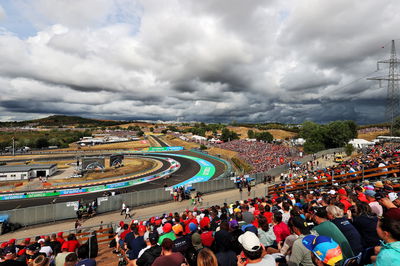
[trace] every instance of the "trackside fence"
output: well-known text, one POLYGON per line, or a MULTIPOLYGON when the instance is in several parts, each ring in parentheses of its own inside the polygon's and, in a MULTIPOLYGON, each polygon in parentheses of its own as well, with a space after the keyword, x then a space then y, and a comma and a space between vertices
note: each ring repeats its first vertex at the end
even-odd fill
MULTIPOLYGON (((78 208, 78 201, 57 203, 32 207, 20 208, 4 211, 0 211, 0 214, 10 214, 10 223, 18 223, 24 226, 28 226, 38 224, 51 222, 68 219, 76 218, 76 212, 78 208)), ((132 208, 165 202, 172 200, 171 193, 163 188, 149 190, 132 192, 106 197, 101 197, 97 198, 98 206, 97 213, 103 213, 120 210, 123 201, 132 208)), ((215 179, 205 182, 191 184, 199 192, 209 193, 237 188, 234 183, 229 177, 219 179, 215 179)), ((256 184, 262 183, 266 175, 276 176, 288 170, 289 166, 285 164, 263 173, 256 173, 249 176, 255 179, 256 184)), ((316 153, 317 159, 323 155, 330 154, 334 152, 342 152, 344 149, 333 149, 316 153)), ((304 162, 312 160, 312 156, 305 156, 298 161, 304 162)))

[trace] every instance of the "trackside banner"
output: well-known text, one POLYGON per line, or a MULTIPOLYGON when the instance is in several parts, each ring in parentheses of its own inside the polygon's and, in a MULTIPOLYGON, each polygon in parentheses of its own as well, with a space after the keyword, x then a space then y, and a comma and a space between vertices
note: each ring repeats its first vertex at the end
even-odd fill
POLYGON ((149 147, 149 151, 157 152, 168 151, 179 151, 185 149, 181 146, 172 146, 168 147, 149 147))

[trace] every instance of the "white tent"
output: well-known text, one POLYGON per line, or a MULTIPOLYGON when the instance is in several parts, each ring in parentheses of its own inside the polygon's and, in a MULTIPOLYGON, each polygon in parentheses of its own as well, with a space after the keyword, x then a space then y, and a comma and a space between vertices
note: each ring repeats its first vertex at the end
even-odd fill
POLYGON ((376 143, 372 142, 371 142, 364 139, 351 139, 353 140, 349 141, 349 144, 352 144, 354 148, 361 148, 373 145, 376 143))

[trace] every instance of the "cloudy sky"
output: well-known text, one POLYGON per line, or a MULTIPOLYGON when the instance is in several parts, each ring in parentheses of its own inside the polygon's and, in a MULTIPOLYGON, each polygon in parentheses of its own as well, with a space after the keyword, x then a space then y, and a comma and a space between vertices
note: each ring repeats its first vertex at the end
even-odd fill
POLYGON ((351 1, 345 0, 326 1, 314 0, 259 1, 254 0, 61 0, 1 0, 0 5, 0 120, 21 120, 43 117, 53 114, 77 115, 94 118, 135 120, 140 119, 222 122, 240 121, 245 122, 260 122, 273 121, 297 123, 306 120, 325 122, 340 119, 352 119, 364 124, 383 121, 386 98, 386 83, 379 87, 378 82, 365 80, 366 75, 374 76, 385 75, 387 68, 375 73, 377 60, 389 58, 390 40, 400 38, 398 31, 400 23, 400 1, 376 0, 351 1))

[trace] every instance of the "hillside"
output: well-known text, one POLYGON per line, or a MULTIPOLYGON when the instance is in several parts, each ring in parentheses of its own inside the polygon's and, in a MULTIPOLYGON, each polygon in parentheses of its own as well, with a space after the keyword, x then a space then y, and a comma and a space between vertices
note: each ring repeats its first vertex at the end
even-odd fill
POLYGON ((60 127, 64 126, 79 127, 93 127, 110 126, 117 125, 121 124, 121 121, 104 120, 100 120, 85 118, 77 116, 55 115, 39 119, 22 121, 16 122, 0 122, 0 127, 19 127, 31 125, 38 127, 60 127))

